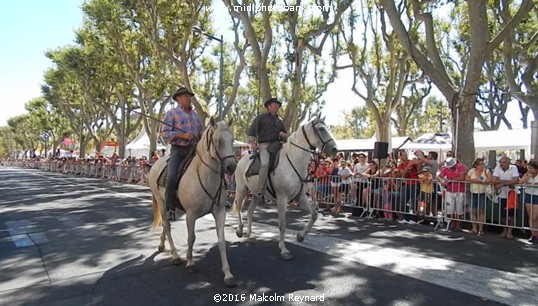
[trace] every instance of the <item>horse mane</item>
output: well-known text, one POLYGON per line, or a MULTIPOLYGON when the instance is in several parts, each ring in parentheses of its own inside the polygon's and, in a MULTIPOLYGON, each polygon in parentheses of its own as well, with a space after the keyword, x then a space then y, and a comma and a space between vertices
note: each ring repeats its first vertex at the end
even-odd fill
POLYGON ((208 151, 209 151, 211 138, 212 134, 209 133, 213 132, 213 133, 217 130, 223 128, 227 128, 226 122, 222 121, 216 123, 214 127, 210 124, 208 124, 204 130, 200 139, 197 145, 197 152, 208 151))
POLYGON ((208 151, 209 149, 210 143, 209 143, 211 138, 209 134, 213 129, 213 128, 209 123, 204 130, 200 139, 197 145, 197 152, 208 151))
POLYGON ((296 139, 299 136, 298 133, 302 133, 302 128, 310 124, 314 125, 318 123, 319 122, 323 122, 322 118, 316 117, 315 118, 311 120, 304 125, 299 127, 298 129, 291 133, 289 137, 288 136, 288 141, 285 142, 283 146, 283 149, 291 145, 290 143, 291 141, 296 139))

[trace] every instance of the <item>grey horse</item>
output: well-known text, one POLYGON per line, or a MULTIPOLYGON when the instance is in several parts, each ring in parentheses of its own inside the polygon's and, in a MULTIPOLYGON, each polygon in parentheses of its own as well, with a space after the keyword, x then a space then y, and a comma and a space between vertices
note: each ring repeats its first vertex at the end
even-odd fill
MULTIPOLYGON (((279 163, 276 169, 269 175, 268 188, 264 193, 266 198, 274 199, 271 193, 275 195, 277 203, 280 235, 279 244, 282 258, 287 260, 293 257, 285 245, 286 216, 287 204, 293 200, 297 200, 301 208, 310 212, 310 219, 301 232, 297 234, 297 241, 303 241, 313 225, 317 218, 317 212, 305 193, 308 191, 307 182, 308 173, 307 167, 313 153, 316 148, 328 154, 333 155, 337 153, 337 147, 334 139, 324 123, 324 118, 316 117, 291 135, 280 152, 279 163)), ((236 187, 236 194, 232 209, 237 213, 239 223, 236 232, 238 237, 243 237, 243 225, 241 213, 241 209, 249 190, 254 195, 258 195, 258 176, 245 177, 251 162, 250 155, 246 155, 239 160, 235 173, 236 187)), ((254 196, 248 208, 248 217, 247 238, 252 238, 252 218, 258 199, 254 196)))
MULTIPOLYGON (((178 187, 178 193, 179 199, 185 211, 188 236, 188 244, 186 269, 190 272, 195 272, 192 250, 195 239, 195 220, 211 212, 215 220, 218 243, 224 277, 225 286, 235 286, 236 282, 230 270, 227 258, 224 230, 226 213, 225 207, 226 203, 226 190, 224 182, 224 173, 233 174, 237 164, 233 149, 234 134, 230 128, 233 121, 216 123, 212 117, 210 123, 204 132, 197 146, 196 154, 181 180, 178 187)), ((181 261, 173 241, 170 229, 170 222, 166 220, 165 188, 158 185, 158 180, 166 164, 168 157, 160 157, 150 169, 148 181, 153 195, 153 209, 154 217, 152 228, 162 224, 163 228, 158 249, 161 253, 164 249, 165 239, 168 238, 173 263, 178 265, 181 261)))

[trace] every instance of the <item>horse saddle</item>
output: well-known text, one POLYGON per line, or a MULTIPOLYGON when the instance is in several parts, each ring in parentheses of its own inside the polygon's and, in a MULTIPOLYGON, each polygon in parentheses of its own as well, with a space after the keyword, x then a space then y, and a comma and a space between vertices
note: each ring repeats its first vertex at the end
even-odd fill
MULTIPOLYGON (((190 150, 185 157, 180 163, 178 168, 180 169, 179 174, 178 185, 181 180, 182 177, 196 154, 196 150, 190 150)), ((158 178, 157 183, 159 187, 166 187, 168 162, 171 159, 168 159, 165 166, 161 172, 158 178)), ((176 190, 177 188, 178 186, 176 186, 176 190)))
MULTIPOLYGON (((279 161, 279 153, 283 145, 279 142, 272 142, 268 147, 268 151, 270 154, 269 169, 269 173, 273 172, 278 165, 279 161)), ((261 160, 258 152, 249 157, 252 161, 250 165, 245 174, 246 177, 250 177, 259 174, 261 164, 261 160)))

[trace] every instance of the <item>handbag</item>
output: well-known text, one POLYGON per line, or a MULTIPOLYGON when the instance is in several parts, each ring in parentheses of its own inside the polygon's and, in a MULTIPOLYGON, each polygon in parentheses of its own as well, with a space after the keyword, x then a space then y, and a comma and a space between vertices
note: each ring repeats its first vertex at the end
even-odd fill
POLYGON ((518 207, 518 197, 515 191, 514 190, 510 190, 508 194, 507 203, 506 209, 508 210, 513 209, 517 209, 518 207))
POLYGON ((485 191, 487 197, 494 203, 498 203, 498 198, 497 193, 493 186, 494 185, 488 184, 485 191))

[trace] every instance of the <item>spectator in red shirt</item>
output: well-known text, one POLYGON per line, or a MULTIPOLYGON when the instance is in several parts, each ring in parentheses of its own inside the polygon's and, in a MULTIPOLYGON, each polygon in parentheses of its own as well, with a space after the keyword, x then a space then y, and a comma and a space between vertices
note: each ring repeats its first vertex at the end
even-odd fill
POLYGON ((317 186, 316 190, 318 194, 320 201, 324 198, 331 194, 330 176, 332 173, 332 169, 330 166, 331 159, 327 158, 327 160, 322 160, 319 167, 317 169, 314 176, 315 176, 318 182, 318 186, 317 186))
MULTIPOLYGON (((406 179, 403 187, 400 193, 400 203, 399 211, 403 213, 409 212, 411 208, 416 214, 417 199, 420 189, 419 180, 419 171, 421 167, 421 163, 418 159, 410 160, 408 158, 407 152, 403 151, 400 154, 400 165, 398 166, 398 170, 402 178, 406 179)), ((416 221, 412 220, 404 220, 403 214, 399 214, 398 217, 400 223, 416 224, 416 221)))

